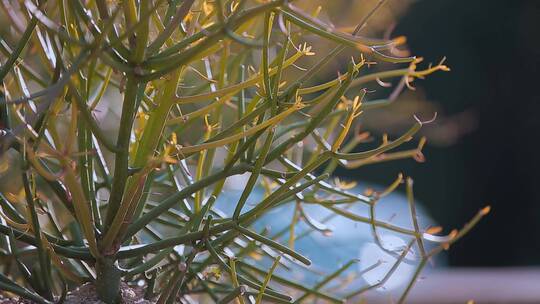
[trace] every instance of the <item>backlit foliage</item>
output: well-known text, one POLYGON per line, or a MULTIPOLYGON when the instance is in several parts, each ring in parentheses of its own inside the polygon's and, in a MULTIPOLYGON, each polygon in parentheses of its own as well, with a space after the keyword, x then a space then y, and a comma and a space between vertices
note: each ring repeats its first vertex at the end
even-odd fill
POLYGON ((273 275, 274 270, 293 264, 309 266, 311 261, 293 249, 295 240, 294 227, 297 221, 307 221, 315 232, 331 236, 324 224, 306 214, 303 204, 317 204, 340 216, 371 226, 376 243, 380 228, 400 233, 410 242, 396 253, 396 268, 413 248, 421 261, 415 275, 401 297, 402 302, 428 260, 465 234, 489 209, 482 210, 462 230, 438 237, 442 229, 418 227, 412 193, 412 180, 401 175, 385 191, 348 192, 353 185, 329 177, 339 165, 352 169, 394 159, 411 158, 422 161, 423 138, 411 150, 398 147, 410 141, 425 122, 411 116, 410 128, 397 138, 372 139, 369 134, 359 129, 358 119, 374 108, 391 104, 402 89, 412 88, 414 80, 438 71, 449 71, 443 62, 432 66, 415 57, 402 57, 405 38, 384 39, 363 37, 360 32, 382 1, 348 32, 335 30, 316 16, 324 7, 312 12, 299 7, 291 0, 122 0, 75 0, 43 1, 0 1, 5 17, 11 21, 10 28, 0 36, 0 62, 2 135, 3 173, 9 175, 0 197, 1 289, 40 303, 50 303, 64 295, 67 289, 90 281, 96 285, 101 299, 109 304, 118 300, 119 282, 145 282, 146 296, 162 303, 203 296, 218 302, 239 301, 288 303, 297 300, 309 302, 316 298, 336 304, 384 284, 393 270, 378 284, 357 288, 347 295, 333 295, 324 287, 350 267, 351 261, 313 286, 306 286, 284 276, 273 275), (404 183, 410 203, 412 230, 374 218, 375 204, 404 183), (296 209, 288 242, 272 231, 257 231, 253 225, 263 215, 283 204, 296 209), (250 176, 231 216, 213 206, 229 177, 246 173, 250 176), (330 80, 319 82, 318 71, 345 50, 355 53, 330 80), (388 99, 370 100, 366 84, 394 87, 388 99), (336 47, 328 51, 310 48, 307 37, 331 41, 336 47), (257 184, 267 190, 265 197, 254 205, 245 203, 257 184), (351 204, 364 204, 373 211, 368 218, 349 211, 351 204), (369 139, 381 141, 377 147, 359 152, 350 152, 369 139), (315 65, 303 66, 303 58, 315 55, 315 65))

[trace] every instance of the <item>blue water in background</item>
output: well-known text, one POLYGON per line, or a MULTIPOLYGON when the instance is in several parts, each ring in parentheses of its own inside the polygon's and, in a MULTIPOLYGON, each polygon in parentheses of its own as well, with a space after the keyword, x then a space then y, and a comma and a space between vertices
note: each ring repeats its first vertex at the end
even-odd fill
MULTIPOLYGON (((294 249, 310 259, 312 263, 308 271, 291 263, 285 264, 293 269, 293 275, 299 280, 308 284, 314 284, 321 278, 321 274, 328 274, 336 270, 341 266, 349 261, 360 257, 362 248, 375 249, 371 226, 367 224, 356 222, 341 216, 337 216, 325 223, 332 231, 330 236, 318 231, 313 231, 308 235, 296 241, 294 249)), ((376 219, 402 227, 412 229, 412 225, 409 207, 405 194, 394 192, 383 198, 376 205, 376 219)), ((251 228, 259 233, 267 228, 269 237, 290 226, 295 206, 292 201, 270 211, 256 221, 251 228)), ((232 187, 226 187, 215 203, 216 208, 231 216, 242 192, 239 188, 245 182, 234 179, 232 187)), ((400 266, 394 275, 396 281, 393 285, 400 285, 400 281, 406 282, 413 272, 415 261, 411 260, 400 266), (406 270, 400 273, 400 267, 406 270)), ((312 218, 320 221, 332 212, 323 207, 313 204, 303 204, 304 211, 312 218)), ((263 200, 264 194, 262 187, 257 187, 250 195, 243 210, 244 213, 263 200)), ((379 253, 373 252, 363 255, 372 257, 373 261, 359 261, 357 266, 351 266, 347 272, 358 271, 376 262, 379 256, 384 259, 384 252, 379 253)), ((427 215, 419 203, 415 203, 420 227, 436 226, 435 222, 427 215)), ((347 210, 358 215, 369 217, 369 207, 360 201, 347 210)), ((398 237, 403 240, 402 245, 408 242, 410 238, 395 232, 379 228, 378 234, 394 240, 398 237)), ((300 220, 295 229, 295 235, 299 235, 312 228, 300 220)), ((361 193, 368 187, 380 190, 385 188, 364 184, 362 188, 358 186, 347 191, 353 193, 361 193)), ((287 231, 279 240, 282 244, 288 244, 289 234, 287 231)), ((257 263, 266 268, 273 262, 267 258, 257 263)), ((436 262, 437 265, 445 265, 444 259, 439 257, 436 262)), ((385 261, 384 267, 389 268, 394 261, 385 261)), ((385 275, 381 271, 380 276, 385 275)))

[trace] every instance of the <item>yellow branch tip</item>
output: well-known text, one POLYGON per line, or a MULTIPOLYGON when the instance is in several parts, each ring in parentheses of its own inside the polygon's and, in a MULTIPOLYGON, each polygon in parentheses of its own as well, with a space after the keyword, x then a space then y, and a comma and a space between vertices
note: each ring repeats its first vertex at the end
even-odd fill
POLYGON ((490 213, 491 209, 491 205, 490 207, 489 205, 485 207, 480 210, 480 214, 483 216, 488 215, 486 214, 490 213))

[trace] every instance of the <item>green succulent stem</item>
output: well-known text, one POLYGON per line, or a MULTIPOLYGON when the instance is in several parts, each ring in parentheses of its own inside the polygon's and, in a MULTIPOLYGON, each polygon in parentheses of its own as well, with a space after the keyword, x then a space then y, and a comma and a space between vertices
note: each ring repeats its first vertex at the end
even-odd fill
POLYGON ((112 222, 120 206, 121 201, 123 197, 125 187, 128 176, 129 160, 129 150, 133 121, 135 117, 137 100, 139 89, 139 83, 134 75, 129 75, 126 84, 124 100, 122 107, 122 113, 120 121, 120 128, 116 145, 119 150, 115 155, 114 176, 113 175, 112 185, 105 222, 105 229, 107 229, 112 222))
POLYGON ((122 273, 118 267, 117 262, 114 257, 104 257, 96 260, 96 271, 97 279, 95 283, 99 296, 100 300, 108 304, 111 303, 119 303, 121 298, 119 292, 120 288, 120 284, 122 273))

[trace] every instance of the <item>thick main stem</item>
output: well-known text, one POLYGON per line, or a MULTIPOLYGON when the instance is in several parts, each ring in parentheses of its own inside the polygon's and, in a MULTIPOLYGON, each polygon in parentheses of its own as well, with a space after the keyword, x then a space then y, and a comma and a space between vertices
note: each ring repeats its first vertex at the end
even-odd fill
MULTIPOLYGON (((130 75, 127 82, 117 143, 120 152, 116 153, 114 174, 105 223, 104 233, 108 230, 120 207, 125 190, 126 182, 129 176, 129 146, 134 117, 135 117, 137 101, 139 91, 139 84, 134 76, 130 75)), ((114 248, 100 248, 105 252, 105 256, 98 259, 96 263, 97 276, 95 284, 99 299, 108 304, 113 304, 118 302, 120 289, 121 273, 117 266, 117 262, 115 256, 106 256, 114 251, 114 248)))
MULTIPOLYGON (((136 109, 138 91, 139 85, 134 77, 128 76, 120 124, 120 128, 118 136, 117 145, 120 151, 116 154, 114 174, 105 223, 104 231, 107 231, 120 207, 126 184, 128 177, 129 146, 132 127, 136 109)), ((97 276, 95 284, 97 293, 100 300, 108 304, 114 304, 119 302, 121 273, 117 266, 117 262, 115 256, 106 256, 99 258, 96 262, 96 274, 97 276)), ((111 251, 111 248, 101 248, 106 254, 111 251)))
POLYGON ((96 266, 97 278, 95 285, 100 300, 108 304, 118 303, 120 299, 120 293, 121 271, 118 267, 117 263, 116 258, 112 257, 105 257, 100 259, 96 262, 96 266))
MULTIPOLYGON (((129 176, 129 148, 134 119, 137 111, 139 99, 144 92, 144 82, 134 74, 128 74, 125 92, 117 144, 119 150, 116 154, 115 161, 115 169, 112 183, 110 199, 109 199, 104 231, 106 233, 121 207, 123 197, 125 192, 127 180, 129 176)), ((117 260, 115 254, 118 248, 100 248, 102 256, 98 258, 96 263, 97 275, 96 286, 98 295, 101 300, 108 304, 117 303, 120 297, 119 293, 121 278, 121 272, 117 266, 117 260)), ((132 40, 135 44, 135 48, 129 58, 134 68, 140 65, 143 61, 145 56, 149 34, 149 18, 142 19, 142 16, 148 16, 151 1, 147 0, 142 0, 138 2, 134 0, 127 0, 123 2, 124 15, 128 25, 133 25, 139 22, 142 24, 137 30, 132 40), (139 11, 137 13, 137 3, 139 11)))

